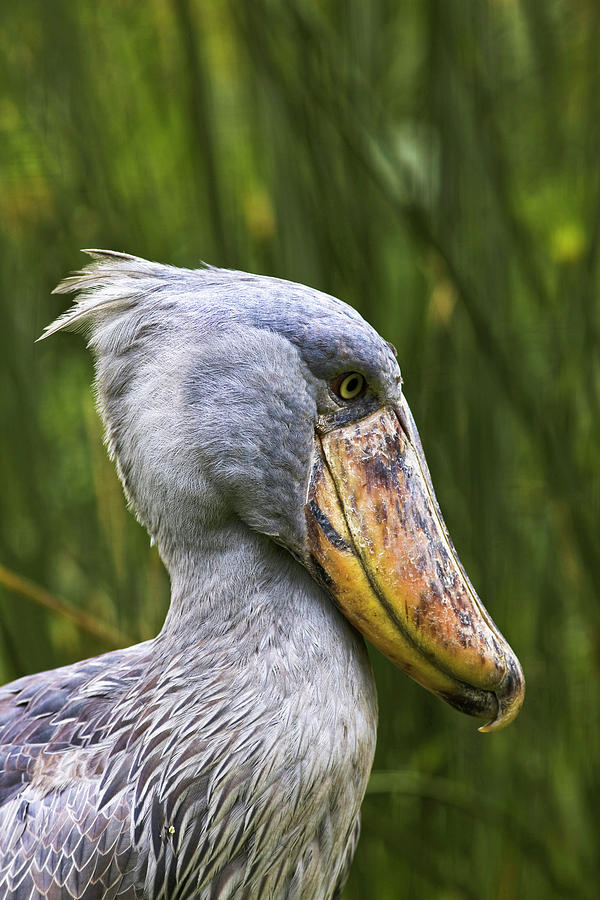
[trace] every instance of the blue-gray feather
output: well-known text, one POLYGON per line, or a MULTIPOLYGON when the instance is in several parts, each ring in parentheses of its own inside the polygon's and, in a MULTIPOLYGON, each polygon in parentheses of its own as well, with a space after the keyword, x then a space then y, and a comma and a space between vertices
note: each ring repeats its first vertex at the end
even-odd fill
POLYGON ((84 326, 96 359, 98 397, 108 441, 131 505, 156 541, 172 580, 172 603, 163 630, 156 640, 48 673, 32 675, 0 690, 0 898, 207 898, 249 897, 323 900, 339 895, 357 840, 360 805, 372 763, 376 725, 376 696, 364 642, 296 559, 305 543, 304 508, 317 415, 336 408, 327 383, 339 372, 361 370, 381 400, 400 392, 400 375, 390 346, 353 310, 340 301, 306 287, 274 279, 215 269, 181 270, 122 254, 93 252, 93 264, 59 288, 78 291, 78 303, 45 332, 84 326))

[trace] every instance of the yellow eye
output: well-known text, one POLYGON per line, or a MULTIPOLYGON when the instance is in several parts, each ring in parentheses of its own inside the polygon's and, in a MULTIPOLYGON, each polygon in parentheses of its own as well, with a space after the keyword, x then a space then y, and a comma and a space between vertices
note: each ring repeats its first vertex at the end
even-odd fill
POLYGON ((346 401, 352 400, 358 397, 365 390, 366 383, 363 375, 357 372, 353 372, 348 374, 340 376, 334 380, 332 387, 337 396, 346 401))

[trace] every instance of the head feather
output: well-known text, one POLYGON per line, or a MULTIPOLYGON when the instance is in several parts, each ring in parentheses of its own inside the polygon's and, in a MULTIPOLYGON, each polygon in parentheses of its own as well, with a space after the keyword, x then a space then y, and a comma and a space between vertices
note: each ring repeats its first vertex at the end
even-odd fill
POLYGON ((137 300, 147 296, 165 285, 181 270, 118 251, 91 249, 84 249, 83 252, 92 257, 93 262, 61 281, 52 294, 78 293, 76 303, 45 328, 38 341, 42 340, 61 330, 84 328, 93 321, 102 318, 103 314, 135 304, 137 300))

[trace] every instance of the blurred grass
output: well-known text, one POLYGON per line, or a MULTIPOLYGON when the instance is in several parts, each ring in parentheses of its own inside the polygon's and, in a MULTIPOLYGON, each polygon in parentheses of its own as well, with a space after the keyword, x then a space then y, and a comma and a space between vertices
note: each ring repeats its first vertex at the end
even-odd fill
MULTIPOLYGON (((600 734, 599 609, 600 391, 598 275, 600 226, 599 110, 600 6, 592 0, 425 0, 319 0, 150 0, 145 4, 30 0, 4 5, 0 14, 0 356, 2 363, 0 470, 0 566, 111 629, 143 640, 160 628, 169 588, 155 551, 127 511, 111 463, 106 459, 90 390, 91 364, 80 339, 64 335, 35 348, 32 342, 65 301, 48 295, 58 280, 81 262, 77 247, 106 246, 193 267, 200 259, 308 282, 352 302, 395 344, 442 507, 463 560, 489 608, 521 657, 528 680, 527 706, 507 732, 487 737, 376 657, 381 712, 376 772, 363 808, 363 832, 346 898, 588 898, 598 881, 597 825, 600 734)), ((113 644, 18 592, 0 583, 0 676, 3 680, 102 651, 113 644)))

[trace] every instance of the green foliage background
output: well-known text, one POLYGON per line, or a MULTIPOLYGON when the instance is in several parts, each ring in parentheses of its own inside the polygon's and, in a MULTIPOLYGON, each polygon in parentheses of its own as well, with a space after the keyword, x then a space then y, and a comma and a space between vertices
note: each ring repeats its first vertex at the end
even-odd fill
POLYGON ((48 296, 60 277, 83 263, 78 247, 110 247, 193 268, 201 259, 306 282, 352 302, 396 347, 442 508, 463 560, 488 607, 520 656, 529 682, 526 706, 509 730, 486 737, 379 657, 374 658, 381 703, 377 765, 364 806, 363 833, 345 898, 595 898, 600 872, 598 849, 600 706, 600 543, 598 539, 600 418, 598 259, 600 223, 600 4, 592 0, 167 0, 83 2, 23 0, 0 9, 0 422, 0 676, 3 681, 150 636, 160 627, 168 599, 168 581, 146 536, 125 508, 118 481, 106 456, 90 390, 91 364, 82 341, 67 334, 33 346, 44 325, 64 308, 64 298, 48 296))

